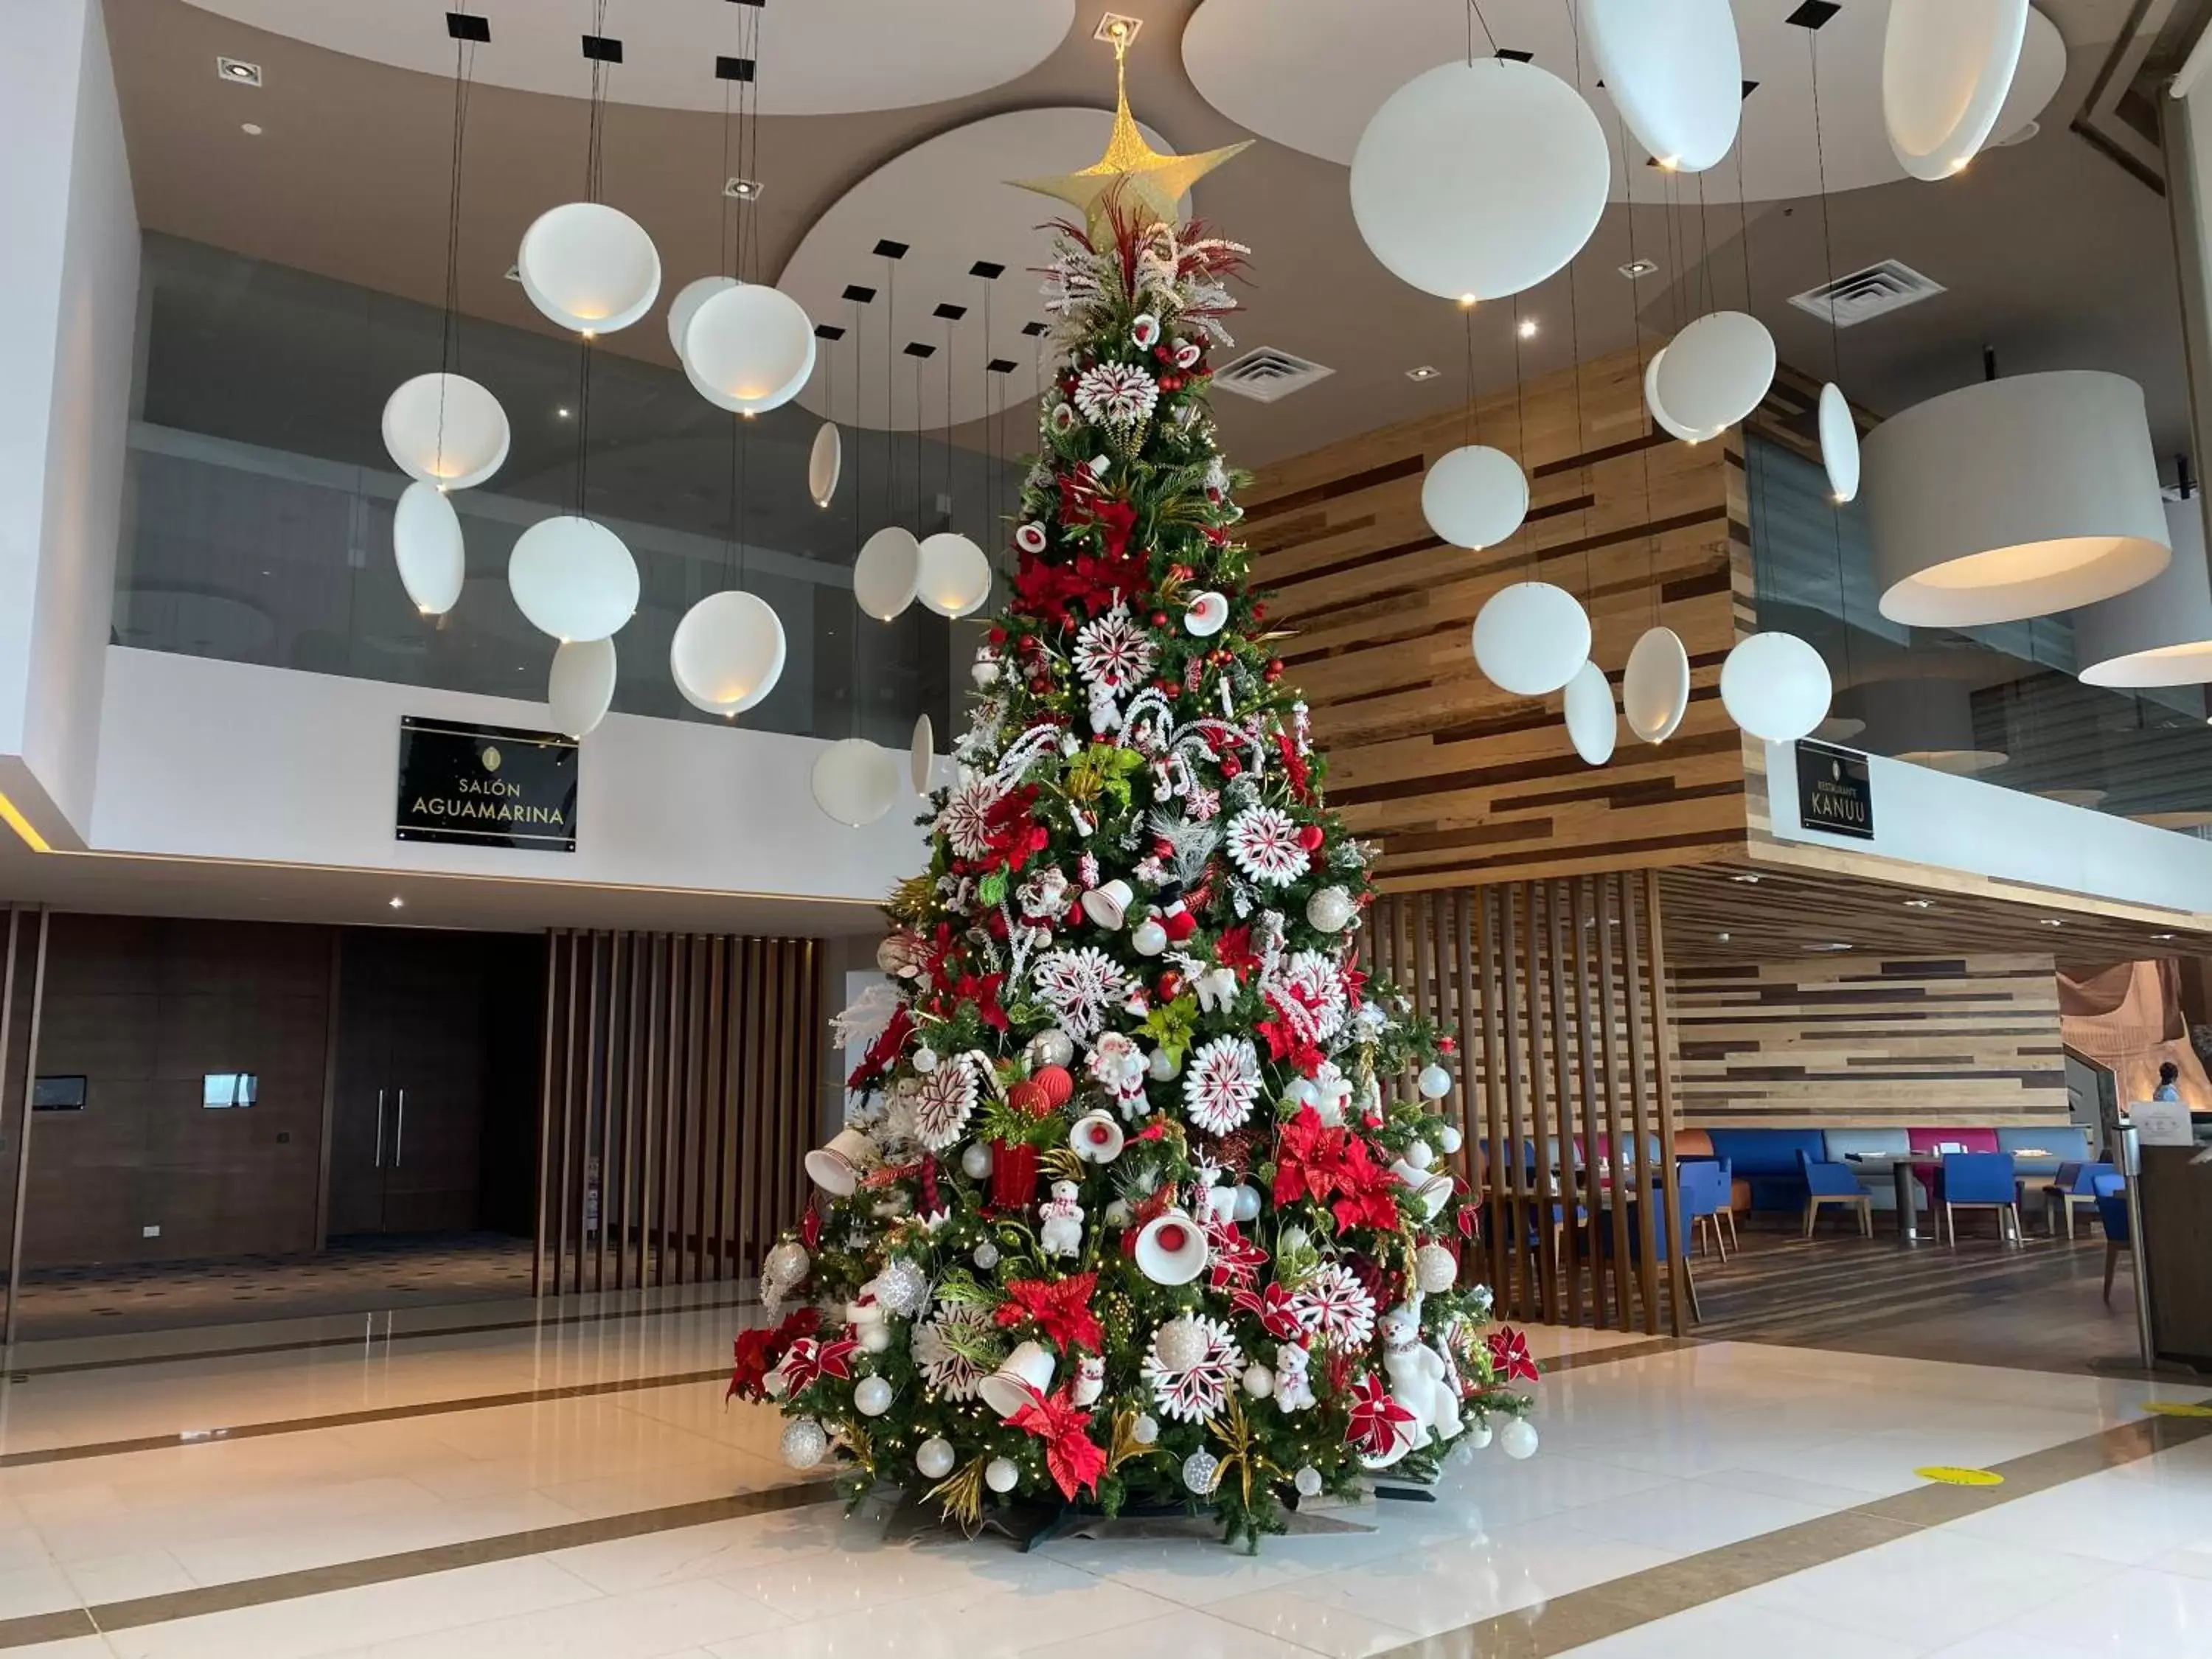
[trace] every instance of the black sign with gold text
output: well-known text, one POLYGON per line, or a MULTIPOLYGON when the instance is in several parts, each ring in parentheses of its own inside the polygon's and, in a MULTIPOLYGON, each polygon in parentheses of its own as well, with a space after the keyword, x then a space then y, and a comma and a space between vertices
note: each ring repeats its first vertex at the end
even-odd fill
POLYGON ((1864 755, 1809 739, 1800 739, 1796 745, 1801 823, 1806 829, 1869 841, 1875 837, 1869 767, 1864 755))
POLYGON ((575 849, 579 745, 562 734, 491 726, 471 726, 412 716, 402 718, 396 832, 398 839, 565 852, 575 849))

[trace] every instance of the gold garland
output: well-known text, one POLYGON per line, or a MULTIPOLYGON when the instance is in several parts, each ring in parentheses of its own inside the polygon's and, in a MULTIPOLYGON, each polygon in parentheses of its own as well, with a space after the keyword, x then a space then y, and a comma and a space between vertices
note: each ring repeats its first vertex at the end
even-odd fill
POLYGON ((1208 1492, 1218 1491, 1233 1466, 1239 1473, 1243 1506, 1249 1514, 1252 1506, 1252 1491, 1255 1476, 1263 1480, 1285 1478, 1285 1472, 1261 1455, 1237 1393, 1229 1394, 1226 1413, 1207 1419, 1206 1431, 1223 1443, 1227 1454, 1219 1461, 1208 1492))
POLYGON ((924 1501, 939 1501, 944 1519, 958 1525, 971 1538, 981 1525, 982 1482, 987 1455, 980 1454, 960 1469, 926 1492, 924 1501))

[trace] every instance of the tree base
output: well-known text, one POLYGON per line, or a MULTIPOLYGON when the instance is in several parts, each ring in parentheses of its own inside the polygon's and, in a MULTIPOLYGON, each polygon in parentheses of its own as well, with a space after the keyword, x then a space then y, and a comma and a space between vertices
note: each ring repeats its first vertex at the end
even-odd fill
MULTIPOLYGON (((1210 1516, 1183 1504, 1127 1506, 1115 1516, 1089 1504, 1021 1502, 987 1507, 973 1535, 991 1533, 1006 1539, 1023 1554, 1058 1539, 1073 1538, 1128 1541, 1141 1539, 1189 1537, 1199 1523, 1218 1531, 1218 1524, 1210 1516)), ((939 1512, 916 1495, 902 1492, 885 1522, 884 1541, 907 1542, 925 1533, 948 1530, 948 1524, 939 1512)), ((1370 1533, 1376 1529, 1370 1524, 1291 1509, 1285 1511, 1286 1536, 1370 1533)), ((1408 1491, 1407 1497, 1426 1496, 1408 1491)))

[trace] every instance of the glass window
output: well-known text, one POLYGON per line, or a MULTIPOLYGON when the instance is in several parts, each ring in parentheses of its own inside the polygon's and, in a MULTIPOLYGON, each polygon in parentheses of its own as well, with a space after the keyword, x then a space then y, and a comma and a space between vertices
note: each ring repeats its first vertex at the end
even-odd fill
POLYGON ((246 1108, 255 1105, 258 1093, 258 1076, 251 1073, 204 1073, 203 1080, 203 1107, 209 1109, 246 1108))
POLYGON ((81 1111, 85 1108, 88 1093, 88 1078, 81 1075, 39 1076, 33 1084, 33 1110, 40 1112, 81 1111))

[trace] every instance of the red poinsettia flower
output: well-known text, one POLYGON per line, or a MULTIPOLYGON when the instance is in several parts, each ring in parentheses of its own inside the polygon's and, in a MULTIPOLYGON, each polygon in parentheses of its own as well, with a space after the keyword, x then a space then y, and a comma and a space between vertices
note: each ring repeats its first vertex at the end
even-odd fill
POLYGON ((1280 1283, 1271 1282, 1256 1293, 1246 1288, 1233 1291, 1231 1299, 1233 1307, 1255 1317, 1267 1333, 1279 1340, 1292 1341, 1299 1340, 1304 1333, 1290 1292, 1280 1283))
POLYGON ((1486 1341, 1491 1363, 1498 1381, 1506 1383, 1539 1381, 1540 1372, 1529 1352, 1525 1336, 1521 1331, 1509 1327, 1500 1327, 1486 1334, 1486 1341))
POLYGON ((1031 1389, 1030 1398, 1008 1419, 1009 1425, 1046 1441, 1048 1468, 1065 1497, 1072 1502, 1085 1489, 1096 1492, 1097 1480, 1106 1470, 1106 1453, 1087 1435, 1091 1416, 1073 1404, 1071 1386, 1049 1398, 1031 1389))
POLYGON ((866 1092, 885 1076, 915 1029, 908 1010, 902 1004, 895 1011, 886 1026, 866 1051, 860 1062, 848 1077, 848 1088, 856 1092, 866 1092))
POLYGON ((842 1380, 850 1378, 852 1358, 859 1352, 858 1340, 848 1334, 819 1341, 805 1336, 792 1343, 778 1366, 788 1382, 787 1394, 795 1395, 824 1376, 842 1380))
POLYGON ((775 1328, 747 1329, 735 1338, 733 1370, 725 1400, 734 1396, 757 1401, 767 1398, 762 1383, 796 1340, 809 1336, 818 1328, 819 1316, 817 1309, 807 1307, 797 1310, 775 1328))
POLYGON ((1281 1130, 1273 1201, 1279 1206, 1303 1198, 1329 1203, 1340 1227, 1395 1228, 1398 1222, 1395 1181, 1388 1170, 1376 1164, 1365 1140, 1348 1127, 1328 1127, 1322 1123, 1316 1109, 1307 1106, 1281 1130))
POLYGON ((1259 1272, 1269 1259, 1266 1251, 1255 1242, 1245 1239, 1236 1222, 1218 1223, 1209 1220, 1205 1229, 1209 1247, 1210 1283, 1216 1289, 1248 1286, 1255 1281, 1259 1272))
POLYGON ((1031 1322, 1064 1352, 1079 1347, 1103 1353, 1103 1334, 1089 1305, 1098 1277, 1095 1272, 1070 1276, 1057 1281, 1034 1279, 1012 1281, 1006 1287, 1007 1299, 996 1309, 996 1323, 1008 1328, 1031 1322))
POLYGON ((1216 943, 1215 957, 1218 964, 1231 969, 1242 981, 1259 968, 1259 957, 1251 943, 1251 931, 1249 926, 1240 924, 1223 931, 1216 943))
POLYGON ((1367 1455, 1379 1457, 1389 1455, 1401 1437, 1410 1438, 1414 1419, 1413 1413, 1392 1397, 1384 1381, 1370 1372, 1362 1376, 1354 1382, 1346 1441, 1367 1455))
POLYGON ((1000 992, 1006 978, 1003 973, 983 975, 963 974, 951 988, 950 994, 955 1005, 972 1005, 984 1024, 1003 1032, 1010 1030, 1008 1017, 1000 1004, 1000 992))

